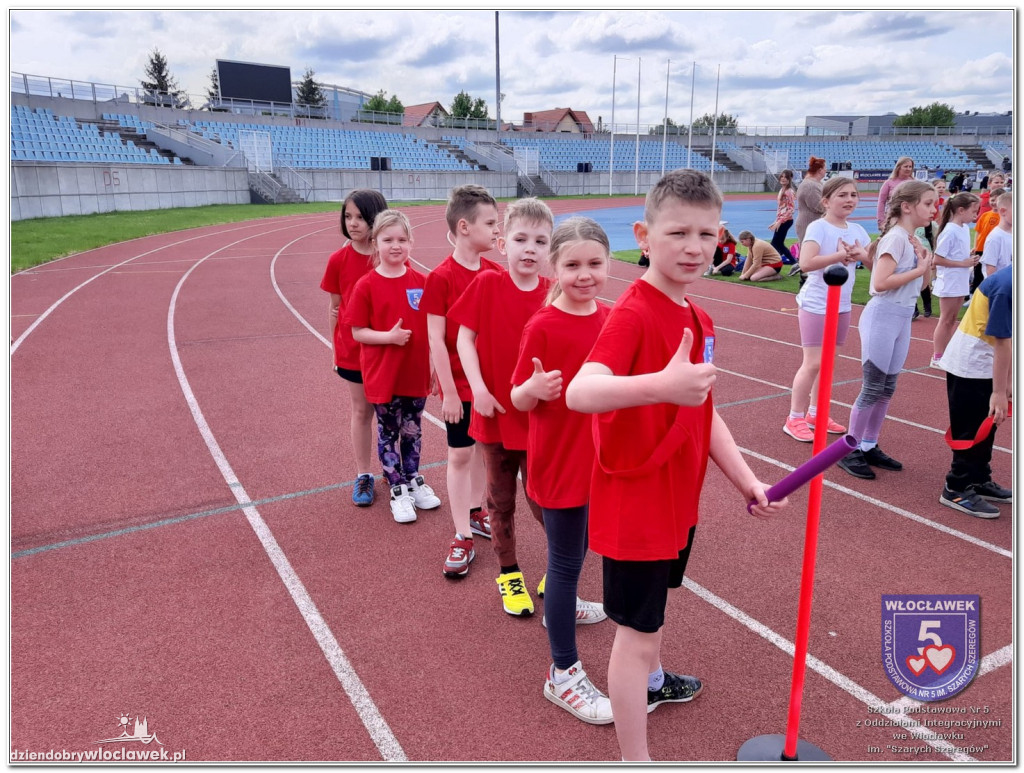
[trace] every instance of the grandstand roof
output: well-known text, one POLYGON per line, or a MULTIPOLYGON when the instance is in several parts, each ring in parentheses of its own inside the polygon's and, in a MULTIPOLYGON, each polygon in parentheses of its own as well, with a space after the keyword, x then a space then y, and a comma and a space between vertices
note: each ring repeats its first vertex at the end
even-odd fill
MULTIPOLYGON (((534 112, 524 112, 524 129, 540 131, 560 131, 559 127, 564 124, 566 117, 576 127, 576 131, 583 133, 590 133, 594 132, 594 126, 586 112, 569 108, 556 108, 549 110, 534 112)), ((571 131, 566 123, 566 131, 571 131)))
POLYGON ((435 101, 427 103, 405 107, 402 126, 422 126, 430 118, 439 114, 447 117, 448 113, 440 102, 435 101))

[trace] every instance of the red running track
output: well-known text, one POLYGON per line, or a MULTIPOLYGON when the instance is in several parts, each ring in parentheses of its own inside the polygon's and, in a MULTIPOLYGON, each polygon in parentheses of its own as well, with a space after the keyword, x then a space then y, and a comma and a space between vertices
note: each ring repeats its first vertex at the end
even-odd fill
MULTIPOLYGON (((149 237, 84 253, 12 276, 11 550, 12 751, 162 749, 192 761, 562 761, 619 759, 614 729, 584 725, 541 696, 549 649, 540 620, 505 616, 493 581, 497 567, 484 540, 467 579, 453 583, 439 571, 452 528, 447 505, 406 526, 393 523, 383 490, 370 510, 352 507, 346 392, 330 368, 325 295, 318 287, 326 256, 340 244, 336 214, 264 220, 149 237), (161 744, 105 744, 138 714, 161 744)), ((827 474, 801 734, 840 761, 1006 761, 1012 759, 1012 508, 996 521, 973 520, 936 503, 950 455, 944 444, 945 392, 940 372, 927 370, 933 320, 920 320, 882 444, 906 463, 906 471, 860 482, 835 469, 827 474), (943 704, 1001 722, 949 741, 925 726, 887 679, 880 664, 880 595, 905 592, 981 594, 981 672, 964 692, 943 704), (909 727, 865 724, 881 717, 909 727), (897 745, 922 747, 913 755, 890 749, 897 745)), ((749 517, 724 477, 711 466, 686 588, 669 596, 664 665, 703 677, 706 692, 692 704, 662 707, 650 717, 651 748, 657 760, 731 760, 748 737, 785 731, 806 495, 799 491, 787 513, 767 524, 749 517)), ((692 293, 716 321, 717 404, 756 473, 770 483, 807 458, 810 449, 780 432, 800 354, 792 294, 702 279, 692 293)), ((441 207, 414 207, 415 259, 432 268, 448 253, 441 207)), ((859 343, 855 331, 837 361, 834 414, 844 422, 859 389, 859 343)), ((581 656, 595 683, 603 687, 614 626, 606 623, 578 629, 581 656)), ((531 588, 544 572, 544 535, 532 519, 523 519, 520 556, 531 588)), ((422 458, 427 476, 444 499, 444 432, 425 421, 422 458)), ((998 481, 1011 479, 1010 433, 1001 431, 993 465, 998 481)), ((638 267, 616 263, 605 296, 613 301, 639 272, 638 267)), ((600 564, 591 556, 584 569, 580 595, 600 599, 600 564)), ((556 212, 599 206, 590 201, 554 202, 556 212)), ((600 203, 633 206, 635 198, 600 203)))

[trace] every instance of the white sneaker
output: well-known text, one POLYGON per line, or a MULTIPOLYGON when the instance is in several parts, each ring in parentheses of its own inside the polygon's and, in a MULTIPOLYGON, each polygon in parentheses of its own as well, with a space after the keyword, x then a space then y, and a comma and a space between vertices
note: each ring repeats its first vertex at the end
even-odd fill
POLYGON ((391 494, 390 507, 395 521, 399 523, 406 523, 415 522, 417 518, 415 509, 413 496, 410 494, 408 485, 403 484, 399 484, 391 487, 391 494))
POLYGON ((428 510, 438 508, 441 504, 441 500, 436 495, 430 486, 425 483, 422 475, 418 475, 408 481, 408 490, 414 502, 416 508, 428 510))
POLYGON ((555 684, 554 679, 554 665, 550 666, 544 688, 544 696, 553 703, 565 709, 586 723, 600 725, 612 723, 613 719, 610 699, 598 690, 592 683, 584 670, 580 661, 576 661, 566 672, 571 675, 567 681, 555 684))
POLYGON ((941 370, 946 370, 940 365, 941 358, 933 356, 930 363, 930 368, 941 370))
MULTIPOLYGON (((608 618, 603 608, 603 604, 596 602, 589 602, 577 597, 576 606, 576 625, 596 624, 608 618)), ((543 626, 546 627, 546 614, 542 619, 543 626)))

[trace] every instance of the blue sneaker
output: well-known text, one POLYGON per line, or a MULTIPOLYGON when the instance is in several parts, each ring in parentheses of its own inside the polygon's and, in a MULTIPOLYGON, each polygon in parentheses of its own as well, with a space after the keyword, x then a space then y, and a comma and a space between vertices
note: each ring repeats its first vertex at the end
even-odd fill
POLYGON ((353 504, 359 507, 368 507, 372 505, 375 497, 374 486, 374 476, 370 474, 363 474, 357 478, 354 485, 352 498, 353 504))

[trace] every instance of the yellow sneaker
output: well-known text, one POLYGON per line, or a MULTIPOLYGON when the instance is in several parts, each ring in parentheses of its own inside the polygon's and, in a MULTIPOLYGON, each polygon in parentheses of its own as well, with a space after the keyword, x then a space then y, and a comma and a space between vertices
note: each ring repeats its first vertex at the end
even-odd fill
POLYGON ((542 577, 542 579, 539 584, 537 588, 537 593, 538 597, 543 598, 545 593, 546 573, 542 577))
POLYGON ((507 614, 515 616, 530 616, 534 611, 534 606, 525 584, 525 580, 521 571, 502 574, 496 579, 502 598, 504 610, 507 614))

